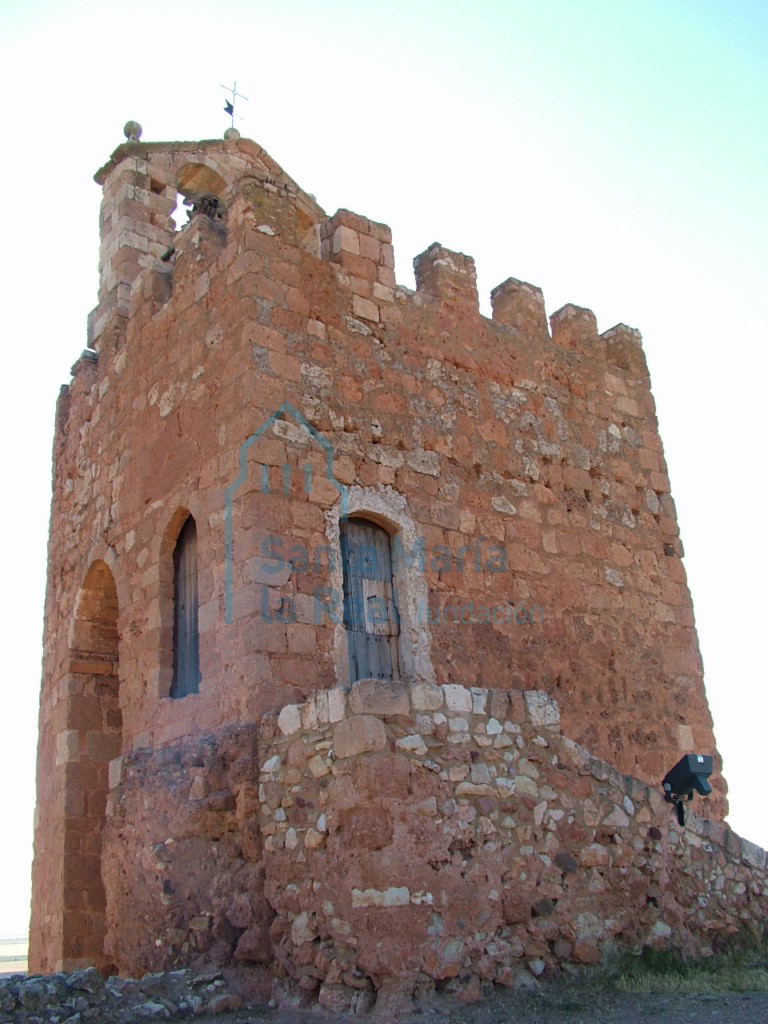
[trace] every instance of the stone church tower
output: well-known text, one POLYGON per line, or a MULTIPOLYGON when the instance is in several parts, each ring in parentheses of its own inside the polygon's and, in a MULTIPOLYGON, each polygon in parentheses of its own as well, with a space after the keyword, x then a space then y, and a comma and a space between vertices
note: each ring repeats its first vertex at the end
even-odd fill
MULTIPOLYGON (((315 942, 339 942, 361 906, 397 908, 400 898, 353 895, 402 889, 386 876, 384 853, 399 842, 393 807, 418 793, 444 816, 452 798, 465 818, 534 850, 552 867, 556 835, 568 869, 602 826, 583 824, 582 806, 608 798, 610 785, 668 821, 648 793, 684 753, 713 753, 716 767, 706 813, 718 823, 726 809, 675 514, 640 335, 622 323, 600 334, 591 310, 568 304, 547 319, 541 289, 511 277, 493 289, 491 319, 480 314, 473 259, 434 243, 415 259, 416 291, 397 285, 390 228, 344 209, 329 216, 255 143, 230 130, 224 141, 142 143, 135 124, 95 178, 103 188, 99 295, 84 350, 57 407, 39 752, 31 969, 47 971, 89 963, 126 972, 196 962, 271 962, 308 927, 315 942), (353 901, 327 934, 304 904, 281 908, 279 889, 316 876, 312 858, 363 843, 353 869, 372 873, 326 904, 353 901), (358 780, 378 764, 374 794, 390 793, 379 820, 358 818, 328 790, 354 761, 358 780), (296 851, 297 877, 271 873, 269 856, 296 851), (557 728, 556 700, 570 754, 538 756, 566 740, 535 731, 557 728), (187 225, 177 231, 171 216, 180 195, 191 209, 187 225), (574 751, 587 751, 604 769, 574 768, 574 751), (579 805, 547 817, 567 789, 579 805), (316 801, 311 827, 292 818, 316 801), (434 796, 433 785, 474 789, 434 796), (306 768, 299 745, 312 740, 306 768)), ((410 899, 408 913, 434 915, 438 893, 410 899)), ((635 810, 616 817, 616 834, 638 827, 635 810)), ((579 940, 565 937, 558 956, 572 956, 579 940)), ((524 927, 508 909, 498 929, 524 927)))

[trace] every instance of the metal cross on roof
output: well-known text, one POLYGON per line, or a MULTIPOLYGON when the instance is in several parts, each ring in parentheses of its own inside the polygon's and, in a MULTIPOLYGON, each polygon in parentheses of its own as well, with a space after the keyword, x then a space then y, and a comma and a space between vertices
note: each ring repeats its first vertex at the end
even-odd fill
POLYGON ((224 110, 231 118, 231 126, 234 127, 234 118, 243 119, 239 114, 235 114, 235 103, 238 98, 249 101, 247 97, 237 91, 237 84, 235 79, 232 87, 221 86, 222 89, 231 94, 231 99, 226 100, 224 110))

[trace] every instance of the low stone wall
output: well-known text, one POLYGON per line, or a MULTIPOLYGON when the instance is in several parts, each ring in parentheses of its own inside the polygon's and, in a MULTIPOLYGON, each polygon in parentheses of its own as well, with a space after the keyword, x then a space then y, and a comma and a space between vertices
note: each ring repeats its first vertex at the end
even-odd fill
POLYGON ((210 1016, 236 1010, 245 1004, 268 1001, 270 991, 269 982, 252 971, 180 970, 170 973, 149 974, 138 980, 110 977, 106 981, 95 967, 70 972, 28 977, 22 974, 0 978, 0 1020, 5 1024, 133 1024, 140 1021, 189 1020, 205 1015, 210 1021, 210 1016))
POLYGON ((707 810, 698 797, 683 829, 660 792, 619 773, 561 734, 557 705, 544 693, 396 684, 365 680, 346 690, 319 691, 303 705, 289 705, 254 724, 130 753, 114 763, 101 870, 108 895, 107 958, 123 974, 203 966, 255 965, 292 981, 332 1010, 357 1010, 439 985, 471 999, 488 981, 512 986, 564 963, 592 964, 616 949, 660 945, 704 957, 738 930, 760 930, 768 914, 766 852, 692 812, 707 810))
POLYGON ((766 852, 690 812, 683 830, 661 792, 620 774, 559 733, 558 706, 545 694, 365 680, 346 691, 321 691, 303 705, 290 705, 263 720, 259 738, 260 776, 259 796, 266 897, 276 914, 270 932, 279 964, 304 990, 319 990, 320 1002, 337 1009, 361 1006, 388 989, 408 993, 442 983, 470 993, 484 981, 514 986, 522 975, 542 975, 561 962, 592 964, 617 947, 672 946, 692 955, 707 956, 721 939, 744 929, 760 930, 768 912, 766 852))

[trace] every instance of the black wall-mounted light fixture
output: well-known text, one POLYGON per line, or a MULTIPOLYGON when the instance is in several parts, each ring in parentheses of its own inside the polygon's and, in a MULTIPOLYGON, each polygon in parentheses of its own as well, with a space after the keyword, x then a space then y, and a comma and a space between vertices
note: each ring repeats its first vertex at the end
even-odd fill
POLYGON ((709 795, 713 791, 707 779, 711 775, 713 768, 712 756, 706 755, 689 754, 682 758, 667 774, 662 783, 666 801, 676 804, 678 824, 685 826, 684 801, 692 800, 696 792, 703 796, 709 795))

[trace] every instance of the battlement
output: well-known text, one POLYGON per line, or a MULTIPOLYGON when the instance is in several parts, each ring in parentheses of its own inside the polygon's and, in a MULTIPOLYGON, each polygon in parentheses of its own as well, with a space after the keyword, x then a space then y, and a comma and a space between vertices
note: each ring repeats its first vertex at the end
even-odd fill
MULTIPOLYGON (((103 188, 99 304, 89 317, 89 344, 95 349, 114 348, 144 299, 152 302, 154 312, 171 299, 179 265, 185 263, 185 274, 203 274, 225 247, 242 259, 248 250, 283 259, 288 245, 337 267, 337 284, 350 292, 350 317, 369 325, 386 324, 397 320, 390 307, 414 294, 417 303, 437 300, 452 314, 480 318, 475 259, 435 242, 413 259, 416 293, 396 287, 394 251, 390 227, 343 208, 330 216, 259 145, 236 134, 221 141, 148 143, 131 140, 119 146, 94 178, 103 188), (190 207, 189 222, 178 230, 170 217, 180 198, 190 207)), ((542 289, 511 277, 491 290, 492 321, 543 344, 549 341, 568 351, 596 354, 622 369, 646 374, 639 332, 620 324, 599 336, 593 311, 567 303, 547 320, 542 289)))

